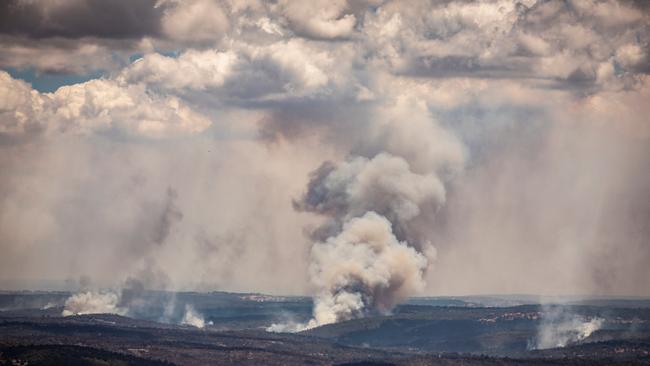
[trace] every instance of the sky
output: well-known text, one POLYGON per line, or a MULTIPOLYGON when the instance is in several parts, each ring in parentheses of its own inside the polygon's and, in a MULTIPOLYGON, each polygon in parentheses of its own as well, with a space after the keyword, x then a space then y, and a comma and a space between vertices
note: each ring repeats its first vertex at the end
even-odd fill
POLYGON ((372 298, 380 308, 412 295, 510 294, 650 296, 650 6, 641 0, 400 1, 366 0, 299 1, 213 0, 49 0, 7 0, 0 3, 0 289, 115 287, 133 278, 155 289, 254 291, 278 294, 318 294, 324 303, 357 286, 381 289, 372 298))

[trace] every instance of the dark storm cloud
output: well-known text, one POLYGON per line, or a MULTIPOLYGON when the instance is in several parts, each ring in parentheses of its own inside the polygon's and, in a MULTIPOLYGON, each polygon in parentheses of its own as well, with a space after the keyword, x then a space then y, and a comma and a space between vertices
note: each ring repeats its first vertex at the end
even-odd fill
POLYGON ((53 37, 74 38, 92 37, 121 39, 132 38, 140 38, 144 36, 159 36, 161 28, 160 24, 163 13, 162 7, 154 7, 156 0, 131 1, 127 0, 104 1, 100 0, 80 0, 56 2, 49 2, 10 0, 0 3, 0 33, 31 38, 49 38, 53 37))

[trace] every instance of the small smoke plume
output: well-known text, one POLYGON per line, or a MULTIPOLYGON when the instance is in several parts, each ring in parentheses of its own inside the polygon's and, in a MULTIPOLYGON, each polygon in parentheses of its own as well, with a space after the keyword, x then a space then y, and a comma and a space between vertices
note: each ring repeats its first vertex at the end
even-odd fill
POLYGON ((203 317, 187 300, 179 302, 177 293, 163 290, 168 287, 169 279, 165 272, 158 269, 151 263, 147 263, 145 267, 125 279, 119 288, 115 289, 99 291, 89 290, 72 295, 65 303, 63 316, 109 313, 140 319, 154 320, 165 323, 189 325, 199 328, 204 328, 206 323, 203 317))
POLYGON ((102 292, 90 291, 75 294, 66 300, 62 314, 64 316, 91 314, 106 313, 124 315, 129 311, 125 308, 118 306, 120 302, 120 296, 116 293, 112 291, 104 291, 102 292))
POLYGON ((100 290, 86 289, 72 295, 66 300, 63 316, 86 314, 108 313, 131 316, 137 318, 144 318, 148 315, 159 312, 170 304, 175 305, 173 293, 161 292, 151 292, 151 289, 165 289, 169 280, 165 273, 154 269, 149 265, 143 269, 136 272, 134 276, 129 276, 119 287, 108 290, 100 290))
POLYGON ((185 311, 181 324, 193 326, 199 328, 205 328, 205 321, 202 315, 196 312, 196 311, 192 305, 186 304, 185 311))
POLYGON ((572 313, 561 307, 555 307, 545 310, 542 316, 542 321, 538 329, 538 333, 535 339, 529 342, 528 349, 545 349, 562 347, 582 341, 586 339, 593 333, 601 328, 605 320, 597 317, 589 318, 572 313))
POLYGON ((300 315, 290 311, 281 311, 279 315, 276 318, 276 322, 266 327, 265 329, 267 332, 282 333, 291 333, 298 332, 305 329, 307 326, 306 319, 300 315))
POLYGON ((311 235, 315 242, 312 248, 311 255, 310 275, 312 283, 319 289, 315 297, 313 319, 304 327, 308 328, 359 317, 371 312, 387 313, 396 305, 411 295, 423 290, 425 286, 423 276, 430 260, 435 259, 435 250, 418 220, 433 215, 445 201, 445 187, 435 171, 423 172, 414 172, 407 161, 402 157, 383 152, 371 158, 355 157, 338 164, 327 162, 312 173, 307 192, 302 199, 294 204, 297 209, 320 214, 329 219, 311 235))
POLYGON ((154 291, 144 289, 141 282, 130 278, 121 290, 86 291, 74 294, 66 300, 62 314, 64 316, 91 314, 116 314, 140 319, 155 320, 165 323, 189 325, 199 328, 203 328, 212 322, 206 323, 202 315, 191 304, 184 302, 178 303, 176 292, 154 291))
POLYGON ((279 333, 292 333, 302 331, 308 327, 303 323, 298 322, 292 320, 278 323, 273 323, 269 326, 264 329, 268 332, 279 333))
POLYGON ((144 260, 138 270, 133 270, 133 275, 129 276, 115 289, 101 292, 89 290, 91 279, 82 277, 79 282, 82 291, 73 295, 66 301, 63 316, 84 314, 103 313, 110 313, 133 316, 139 319, 144 314, 154 313, 156 309, 164 307, 165 311, 160 320, 169 321, 167 308, 175 306, 175 299, 173 294, 161 294, 157 296, 148 296, 148 290, 163 290, 168 287, 170 280, 166 273, 159 269, 147 256, 147 251, 154 246, 163 246, 171 233, 173 226, 183 218, 183 214, 176 204, 178 193, 169 186, 159 215, 155 215, 151 222, 146 225, 147 229, 142 231, 147 235, 140 238, 139 245, 145 254, 144 260))
POLYGON ((57 304, 52 302, 48 302, 47 304, 41 307, 41 310, 47 310, 53 308, 54 308, 58 305, 57 304))

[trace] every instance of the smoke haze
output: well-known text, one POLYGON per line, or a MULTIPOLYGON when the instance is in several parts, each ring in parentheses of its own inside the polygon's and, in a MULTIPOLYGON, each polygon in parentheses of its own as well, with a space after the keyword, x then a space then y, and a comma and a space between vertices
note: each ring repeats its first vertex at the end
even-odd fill
MULTIPOLYGON (((315 296, 314 326, 373 313, 386 313, 408 296, 512 293, 650 296, 650 124, 650 11, 642 2, 621 0, 477 1, 316 1, 309 8, 297 1, 270 2, 222 0, 115 2, 110 12, 99 1, 52 1, 37 7, 29 0, 10 0, 0 8, 0 288, 66 288, 78 292, 65 303, 69 313, 137 311, 137 291, 161 289, 248 291, 315 296)), ((188 310, 187 324, 199 325, 200 316, 188 310)))

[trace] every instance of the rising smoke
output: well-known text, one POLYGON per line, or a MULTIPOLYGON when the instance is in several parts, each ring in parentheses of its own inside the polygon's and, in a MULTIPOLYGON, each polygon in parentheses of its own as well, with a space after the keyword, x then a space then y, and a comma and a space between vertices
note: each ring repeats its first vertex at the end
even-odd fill
MULTIPOLYGON (((185 303, 184 312, 180 315, 183 304, 178 302, 176 292, 164 291, 168 289, 170 280, 166 273, 155 266, 155 264, 148 259, 139 270, 134 270, 132 275, 127 277, 118 288, 99 290, 92 290, 89 281, 84 279, 81 291, 71 296, 66 300, 62 314, 64 316, 91 314, 117 314, 138 318, 154 320, 165 323, 173 323, 189 325, 202 329, 205 325, 202 315, 197 312, 191 304, 185 303)), ((177 194, 173 189, 169 188, 162 213, 154 221, 153 228, 142 244, 146 246, 153 244, 159 246, 164 245, 171 232, 173 225, 184 216, 177 207, 175 201, 177 194)))
POLYGON ((120 300, 120 296, 116 293, 112 291, 87 291, 72 295, 71 297, 66 300, 62 314, 64 316, 105 313, 112 314, 127 315, 128 309, 119 306, 120 300))
POLYGON ((74 294, 65 301, 62 316, 68 316, 94 314, 114 314, 142 319, 155 320, 163 323, 189 325, 200 328, 213 323, 205 321, 203 315, 197 311, 191 303, 177 301, 177 293, 150 291, 142 289, 124 288, 120 290, 111 289, 99 290, 90 290, 74 294))
POLYGON ((535 339, 531 340, 528 345, 528 349, 545 349, 562 347, 586 340, 592 334, 603 326, 604 319, 597 317, 586 317, 574 313, 561 306, 544 306, 540 325, 538 328, 538 333, 535 339))
POLYGON ((161 207, 156 207, 156 213, 146 218, 146 224, 139 230, 136 238, 137 244, 136 250, 144 252, 143 261, 139 269, 132 269, 133 275, 127 277, 118 288, 100 291, 91 289, 90 280, 83 276, 80 280, 81 291, 73 295, 66 301, 63 312, 63 316, 99 313, 107 313, 140 317, 151 313, 153 308, 164 308, 165 312, 160 317, 161 321, 170 322, 169 309, 175 309, 175 295, 171 293, 160 292, 155 296, 149 296, 148 290, 163 290, 169 287, 169 277, 165 272, 156 267, 149 257, 151 248, 163 246, 168 238, 175 224, 182 220, 183 214, 177 206, 176 202, 178 194, 173 188, 168 187, 161 207))
MULTIPOLYGON (((400 114, 393 110, 388 120, 371 126, 368 135, 374 135, 374 140, 365 143, 366 151, 379 151, 371 156, 353 156, 342 162, 325 162, 310 175, 307 191, 301 199, 293 203, 297 210, 319 214, 325 218, 324 223, 310 234, 314 243, 311 251, 310 278, 316 289, 313 318, 305 327, 309 328, 359 317, 375 312, 385 314, 391 311, 396 304, 425 289, 424 275, 430 263, 436 256, 436 250, 429 238, 430 224, 439 208, 444 204, 446 194, 444 181, 449 178, 449 166, 455 166, 462 159, 458 142, 437 125, 424 110, 413 108, 410 112, 417 116, 406 122, 399 120, 400 114), (421 131, 417 138, 411 133, 417 129, 421 131)), ((399 111, 404 105, 400 104, 395 108, 399 111)))
POLYGON ((370 210, 361 217, 355 217, 344 223, 342 230, 338 235, 329 238, 324 242, 317 242, 312 249, 312 265, 310 269, 311 279, 320 290, 315 298, 314 319, 309 323, 308 327, 332 323, 362 316, 370 312, 387 313, 399 302, 424 289, 423 273, 426 269, 428 263, 426 257, 405 242, 399 242, 392 231, 390 220, 370 210))
MULTIPOLYGON (((117 306, 148 313, 150 308, 135 296, 122 296, 122 280, 150 262, 169 276, 169 288, 193 290, 258 291, 287 294, 316 294, 321 309, 341 319, 387 309, 425 284, 428 294, 515 293, 626 295, 650 295, 649 268, 650 126, 647 121, 650 92, 650 11, 639 1, 568 1, 558 0, 333 2, 329 12, 311 12, 299 2, 202 1, 122 2, 112 16, 94 1, 31 3, 15 0, 0 6, 7 18, 0 26, 0 67, 0 77, 0 286, 10 288, 52 288, 52 282, 88 274, 97 288, 116 288, 117 306), (396 249, 409 255, 407 272, 390 264, 372 270, 383 275, 379 283, 340 267, 330 251, 343 246, 382 258, 396 249), (45 76, 50 72, 80 72, 105 70, 104 76, 47 92, 19 79, 22 68, 45 76), (363 224, 378 234, 360 242, 349 233, 363 224), (81 14, 106 20, 104 25, 64 22, 81 14), (138 14, 138 22, 125 26, 120 14, 138 14), (307 191, 292 209, 290 201, 307 191), (352 303, 342 312, 333 307, 352 303)), ((160 317, 170 319, 184 307, 168 300, 160 317)), ((94 303, 80 294, 72 303, 94 303)))
POLYGON ((201 314, 197 313, 193 306, 187 303, 185 307, 185 312, 181 321, 181 324, 193 326, 199 328, 204 328, 206 324, 205 320, 201 314))

